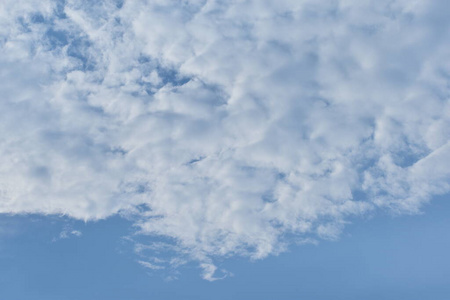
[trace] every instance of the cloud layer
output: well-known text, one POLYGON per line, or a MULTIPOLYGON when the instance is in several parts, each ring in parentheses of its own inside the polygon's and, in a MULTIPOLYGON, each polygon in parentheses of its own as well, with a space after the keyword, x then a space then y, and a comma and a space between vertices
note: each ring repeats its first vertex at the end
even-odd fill
MULTIPOLYGON (((277 0, 222 1, 218 0, 166 1, 25 1, 4 0, 0 5, 0 213, 64 214, 77 219, 94 220, 120 213, 134 217, 141 233, 164 237, 175 251, 201 262, 205 279, 214 280, 214 258, 241 254, 255 259, 282 252, 289 243, 316 238, 336 238, 349 218, 382 209, 400 213, 416 213, 432 196, 450 192, 450 12, 449 1, 429 1, 277 0)), ((159 269, 163 263, 176 264, 180 261, 155 261, 141 263, 159 269)))

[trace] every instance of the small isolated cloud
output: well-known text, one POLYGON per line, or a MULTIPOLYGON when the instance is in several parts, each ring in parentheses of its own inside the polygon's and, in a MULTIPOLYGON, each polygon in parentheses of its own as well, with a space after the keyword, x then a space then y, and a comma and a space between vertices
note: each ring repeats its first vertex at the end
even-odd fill
POLYGON ((72 229, 70 226, 65 226, 63 230, 60 233, 58 237, 53 238, 53 242, 64 239, 67 239, 75 237, 80 237, 82 236, 82 232, 81 231, 72 229))
POLYGON ((80 237, 82 236, 82 232, 77 230, 72 230, 71 232, 70 230, 70 235, 77 236, 75 237, 80 237))
MULTIPOLYGON (((24 1, 2 0, 0 6, 0 213, 22 214, 27 213, 60 214, 87 221, 105 218, 120 213, 135 220, 139 233, 165 239, 174 259, 198 261, 204 271, 204 279, 213 280, 216 272, 215 259, 237 255, 257 259, 285 251, 290 244, 338 237, 351 217, 364 215, 380 210, 396 213, 417 213, 430 197, 450 192, 450 47, 448 1, 375 0, 371 1, 334 0, 165 1, 24 1)), ((67 231, 62 236, 79 236, 79 231, 67 231)), ((141 265, 156 268, 153 263, 142 260, 141 265)))
POLYGON ((138 261, 138 263, 146 268, 153 270, 159 270, 166 269, 162 266, 156 265, 152 263, 145 261, 138 261))
POLYGON ((225 275, 224 275, 220 277, 215 277, 216 271, 217 273, 217 268, 214 264, 210 263, 201 263, 200 266, 203 270, 202 274, 202 278, 209 281, 214 281, 218 280, 223 279, 227 276, 225 275))

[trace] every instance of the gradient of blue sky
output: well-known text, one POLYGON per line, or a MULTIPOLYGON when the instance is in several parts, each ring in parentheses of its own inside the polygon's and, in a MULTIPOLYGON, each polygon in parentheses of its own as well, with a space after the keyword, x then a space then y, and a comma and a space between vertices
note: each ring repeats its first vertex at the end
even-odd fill
MULTIPOLYGON (((105 266, 94 268, 95 261, 114 259, 124 274, 130 274, 144 294, 148 293, 142 273, 151 273, 153 277, 174 280, 159 288, 195 283, 210 291, 244 283, 242 266, 254 266, 256 273, 269 274, 272 270, 289 270, 287 261, 292 260, 298 268, 319 268, 297 275, 312 278, 329 278, 328 285, 344 276, 333 268, 333 251, 349 249, 353 245, 372 245, 363 233, 349 240, 347 235, 353 231, 376 235, 387 230, 379 225, 390 215, 398 216, 389 226, 422 220, 432 223, 432 217, 419 216, 426 206, 434 213, 435 199, 450 193, 450 2, 417 0, 324 0, 248 0, 236 1, 214 0, 102 0, 3 0, 0 4, 0 227, 6 257, 27 259, 30 270, 17 271, 18 277, 34 272, 35 288, 45 287, 46 276, 53 274, 64 283, 66 262, 78 257, 76 273, 86 271, 96 281, 112 275, 105 266), (33 252, 54 254, 54 272, 45 272, 32 262, 33 252), (373 233, 367 224, 378 224, 373 233), (122 251, 124 259, 114 258, 122 251)), ((394 262, 370 255, 369 266, 383 265, 384 292, 392 282, 407 291, 400 275, 390 278, 387 265, 394 262)), ((373 253, 398 242, 393 248, 405 249, 418 241, 403 239, 379 242, 373 253)), ((417 270, 441 270, 432 258, 417 270)), ((347 262, 354 267, 349 276, 357 275, 361 256, 347 262)), ((421 282, 429 292, 428 278, 418 276, 404 282, 421 282)), ((363 291, 372 288, 370 277, 361 283, 363 291)), ((408 270, 405 259, 396 269, 408 270)), ((274 274, 259 281, 280 277, 274 274)), ((349 284, 342 293, 351 292, 349 284)), ((440 287, 443 282, 432 276, 440 287)))

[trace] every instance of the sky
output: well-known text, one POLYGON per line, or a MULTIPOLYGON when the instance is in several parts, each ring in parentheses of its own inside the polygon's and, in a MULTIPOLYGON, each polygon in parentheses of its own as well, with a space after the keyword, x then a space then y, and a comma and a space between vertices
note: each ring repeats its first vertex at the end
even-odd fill
POLYGON ((371 299, 425 298, 442 299, 450 290, 447 223, 450 189, 450 5, 449 1, 401 0, 294 0, 138 0, 134 1, 4 0, 0 2, 0 284, 4 299, 195 299, 300 299, 371 299))
POLYGON ((434 203, 425 207, 422 215, 397 217, 383 215, 350 224, 339 241, 324 241, 316 245, 299 245, 280 255, 253 262, 243 258, 229 258, 220 262, 221 266, 234 273, 232 277, 212 282, 201 279, 198 265, 190 264, 179 269, 177 274, 149 270, 136 262, 140 259, 132 253, 132 244, 122 238, 132 233, 123 219, 115 217, 93 223, 76 222, 68 219, 18 216, 1 218, 0 224, 15 234, 0 234, 0 299, 47 300, 110 299, 114 300, 129 299, 137 300, 160 299, 174 300, 183 299, 304 299, 321 300, 331 299, 354 300, 403 299, 420 300, 424 299, 447 300, 450 293, 450 261, 448 257, 450 246, 449 226, 450 198, 446 196, 434 199, 434 203), (61 232, 79 230, 84 234, 60 239, 61 232), (177 279, 168 279, 176 275, 177 279))

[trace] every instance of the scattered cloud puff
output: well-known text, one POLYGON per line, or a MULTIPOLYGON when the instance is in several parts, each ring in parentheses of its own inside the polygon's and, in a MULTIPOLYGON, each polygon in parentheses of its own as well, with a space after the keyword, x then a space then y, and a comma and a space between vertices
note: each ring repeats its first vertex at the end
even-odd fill
POLYGON ((59 235, 59 238, 55 238, 54 241, 55 241, 59 239, 67 239, 71 237, 80 237, 82 236, 82 232, 77 230, 68 230, 64 229, 59 235))
MULTIPOLYGON (((77 219, 96 220, 120 213, 135 218, 140 233, 162 237, 177 254, 200 262, 206 280, 215 280, 215 258, 237 255, 258 259, 284 251, 290 243, 325 238, 337 238, 350 217, 385 209, 397 213, 417 213, 431 196, 450 192, 450 32, 449 1, 401 0, 362 1, 350 0, 260 0, 232 1, 210 0, 97 1, 3 0, 0 6, 0 213, 21 213, 63 214, 77 219)), ((143 260, 141 264, 152 269, 163 267, 143 260)))

